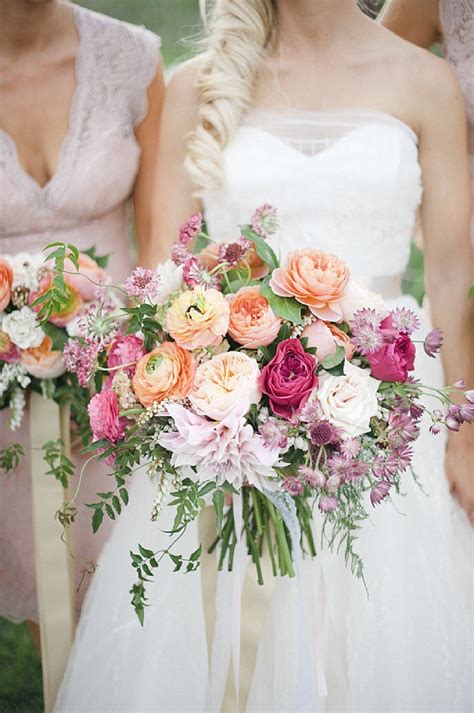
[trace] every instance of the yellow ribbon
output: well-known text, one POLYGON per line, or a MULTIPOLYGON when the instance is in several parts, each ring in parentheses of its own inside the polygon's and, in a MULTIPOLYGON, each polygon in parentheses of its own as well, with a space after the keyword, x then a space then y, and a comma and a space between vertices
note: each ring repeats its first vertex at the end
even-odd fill
POLYGON ((61 485, 53 476, 45 474, 48 469, 41 450, 44 443, 63 438, 66 456, 70 454, 70 443, 69 412, 67 408, 59 407, 54 401, 45 399, 33 392, 30 399, 30 436, 32 452, 31 463, 31 476, 36 578, 40 631, 45 713, 52 711, 59 686, 63 676, 74 633, 73 581, 72 572, 72 560, 66 544, 61 540, 62 527, 54 515, 64 502, 66 493, 61 485))

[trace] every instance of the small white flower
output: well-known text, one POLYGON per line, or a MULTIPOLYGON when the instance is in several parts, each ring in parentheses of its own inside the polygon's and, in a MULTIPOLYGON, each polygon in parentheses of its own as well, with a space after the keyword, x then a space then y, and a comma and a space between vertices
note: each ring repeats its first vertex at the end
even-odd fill
POLYGON ((355 437, 370 431, 370 419, 379 413, 379 406, 377 396, 377 392, 380 382, 370 376, 370 372, 346 361, 344 367, 344 376, 333 376, 329 374, 323 374, 320 379, 318 394, 319 401, 324 417, 337 427, 341 429, 346 437, 355 437))
POLYGON ((12 287, 24 286, 33 291, 37 290, 39 283, 37 275, 40 268, 44 266, 44 256, 41 254, 31 254, 23 252, 12 255, 5 255, 3 256, 10 266, 13 272, 13 282, 12 287))
POLYGON ((183 267, 175 265, 175 263, 171 260, 167 260, 167 261, 158 265, 156 269, 156 272, 159 278, 159 285, 157 291, 156 303, 160 305, 165 303, 172 294, 180 290, 183 286, 183 267))
POLYGON ((38 322, 35 314, 29 307, 25 306, 19 310, 16 310, 4 316, 2 323, 2 331, 8 335, 13 343, 21 349, 26 349, 40 346, 43 341, 45 335, 38 322))
POLYGON ((12 394, 9 405, 10 409, 9 424, 11 431, 17 430, 20 426, 23 420, 26 402, 24 391, 20 388, 16 388, 12 394))

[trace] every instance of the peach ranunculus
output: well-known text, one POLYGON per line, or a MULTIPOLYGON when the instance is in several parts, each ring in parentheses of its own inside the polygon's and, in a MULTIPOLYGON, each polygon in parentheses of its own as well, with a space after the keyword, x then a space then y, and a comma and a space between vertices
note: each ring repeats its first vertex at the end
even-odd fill
POLYGON ((67 282, 75 288, 85 302, 93 301, 96 295, 97 287, 94 283, 105 284, 109 281, 106 272, 98 265, 96 261, 86 254, 80 252, 78 261, 79 269, 78 272, 75 266, 69 258, 65 258, 64 269, 69 272, 82 274, 66 274, 67 282))
MULTIPOLYGON (((260 259, 254 246, 252 246, 246 254, 245 261, 250 269, 251 279, 260 279, 266 276, 269 271, 269 266, 260 259)), ((211 243, 205 247, 197 257, 203 266, 210 270, 214 269, 219 264, 219 253, 220 245, 217 243, 211 243)), ((243 263, 236 265, 235 268, 244 267, 243 263)))
POLYGON ((207 290, 199 285, 190 290, 184 292, 175 299, 167 313, 166 327, 168 332, 181 347, 192 350, 212 346, 217 346, 222 340, 228 329, 230 309, 227 301, 221 292, 213 288, 207 290))
POLYGON ((172 342, 165 342, 144 356, 138 361, 132 383, 133 390, 142 405, 146 407, 150 406, 155 402, 159 402, 165 399, 182 399, 188 395, 193 385, 195 370, 195 362, 191 353, 172 342))
MULTIPOLYGON (((65 327, 79 312, 83 304, 83 299, 79 292, 70 282, 67 275, 65 277, 65 294, 67 297, 67 301, 62 307, 60 311, 52 313, 48 321, 61 328, 65 327)), ((41 279, 38 291, 31 294, 29 299, 31 308, 36 312, 40 311, 41 305, 33 307, 33 303, 49 289, 53 278, 49 272, 41 279)))
POLYGON ((13 272, 9 264, 4 260, 0 259, 0 312, 4 312, 10 301, 10 297, 13 280, 13 272))
POLYGON ((278 335, 282 320, 274 314, 266 298, 261 294, 258 286, 248 286, 240 289, 234 296, 230 302, 229 334, 236 342, 248 349, 255 349, 261 346, 266 346, 272 343, 278 335))
POLYGON ((327 356, 334 354, 338 346, 344 347, 346 360, 350 361, 354 353, 355 348, 347 334, 330 322, 325 322, 318 319, 303 329, 302 338, 308 338, 308 347, 313 347, 317 349, 317 357, 320 362, 327 356))
POLYGON ((277 268, 273 272, 270 285, 274 293, 282 297, 294 297, 299 302, 308 306, 312 313, 321 319, 336 322, 342 321, 343 315, 339 303, 342 297, 350 275, 349 268, 336 256, 316 249, 306 248, 289 253, 286 267, 277 268))
POLYGON ((252 403, 258 403, 261 397, 258 387, 258 381, 260 373, 256 360, 240 352, 233 351, 217 355, 200 365, 197 369, 194 383, 194 387, 189 396, 192 405, 198 413, 215 420, 222 420, 232 412, 238 405, 240 413, 245 414, 252 403))
POLYGON ((46 334, 40 346, 22 350, 21 355, 21 362, 29 374, 38 379, 50 379, 58 377, 67 370, 64 364, 62 352, 58 351, 52 349, 52 339, 46 334))

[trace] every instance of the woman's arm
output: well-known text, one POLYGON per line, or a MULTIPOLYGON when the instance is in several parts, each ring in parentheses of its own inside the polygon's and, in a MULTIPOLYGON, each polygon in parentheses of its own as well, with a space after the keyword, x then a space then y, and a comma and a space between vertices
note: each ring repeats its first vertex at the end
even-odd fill
POLYGON ((154 212, 148 263, 151 267, 169 258, 171 245, 177 240, 180 226, 192 213, 201 210, 200 201, 193 197, 193 187, 183 165, 186 154, 186 138, 195 127, 198 101, 195 89, 196 59, 179 67, 174 73, 167 88, 160 130, 156 180, 154 188, 154 212))
MULTIPOLYGON (((443 330, 445 343, 443 358, 447 383, 451 384, 463 377, 470 387, 474 386, 473 358, 474 312, 472 303, 468 299, 468 290, 472 280, 472 254, 469 237, 470 209, 470 185, 466 122, 462 97, 455 74, 446 63, 430 56, 428 62, 437 64, 423 75, 430 78, 418 94, 421 110, 420 157, 423 175, 424 194, 422 208, 427 290, 434 324, 443 330)), ((447 473, 452 489, 463 507, 474 522, 474 488, 472 470, 474 459, 474 427, 464 424, 459 434, 450 434, 447 456, 447 473)))
POLYGON ((136 137, 141 149, 140 165, 134 188, 133 197, 138 248, 138 261, 140 265, 151 266, 151 236, 154 208, 153 200, 157 158, 160 121, 165 90, 162 68, 161 64, 148 90, 148 112, 146 117, 136 129, 136 137))
POLYGON ((440 34, 440 28, 438 0, 388 0, 378 19, 387 28, 410 42, 425 48, 429 48, 436 41, 440 34))

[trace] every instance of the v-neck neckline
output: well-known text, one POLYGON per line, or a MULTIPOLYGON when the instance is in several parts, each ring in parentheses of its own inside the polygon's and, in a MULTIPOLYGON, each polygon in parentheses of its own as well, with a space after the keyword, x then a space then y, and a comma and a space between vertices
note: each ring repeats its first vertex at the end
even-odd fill
POLYGON ((16 166, 16 173, 37 192, 41 194, 47 193, 63 173, 69 148, 76 134, 79 114, 79 107, 85 82, 83 80, 83 70, 86 40, 85 33, 85 24, 82 23, 81 8, 73 4, 72 9, 74 23, 78 37, 78 44, 75 57, 75 86, 69 107, 68 117, 68 128, 60 147, 58 153, 55 171, 45 183, 41 184, 23 165, 21 161, 16 141, 8 132, 0 128, 0 132, 4 137, 11 150, 16 166))

